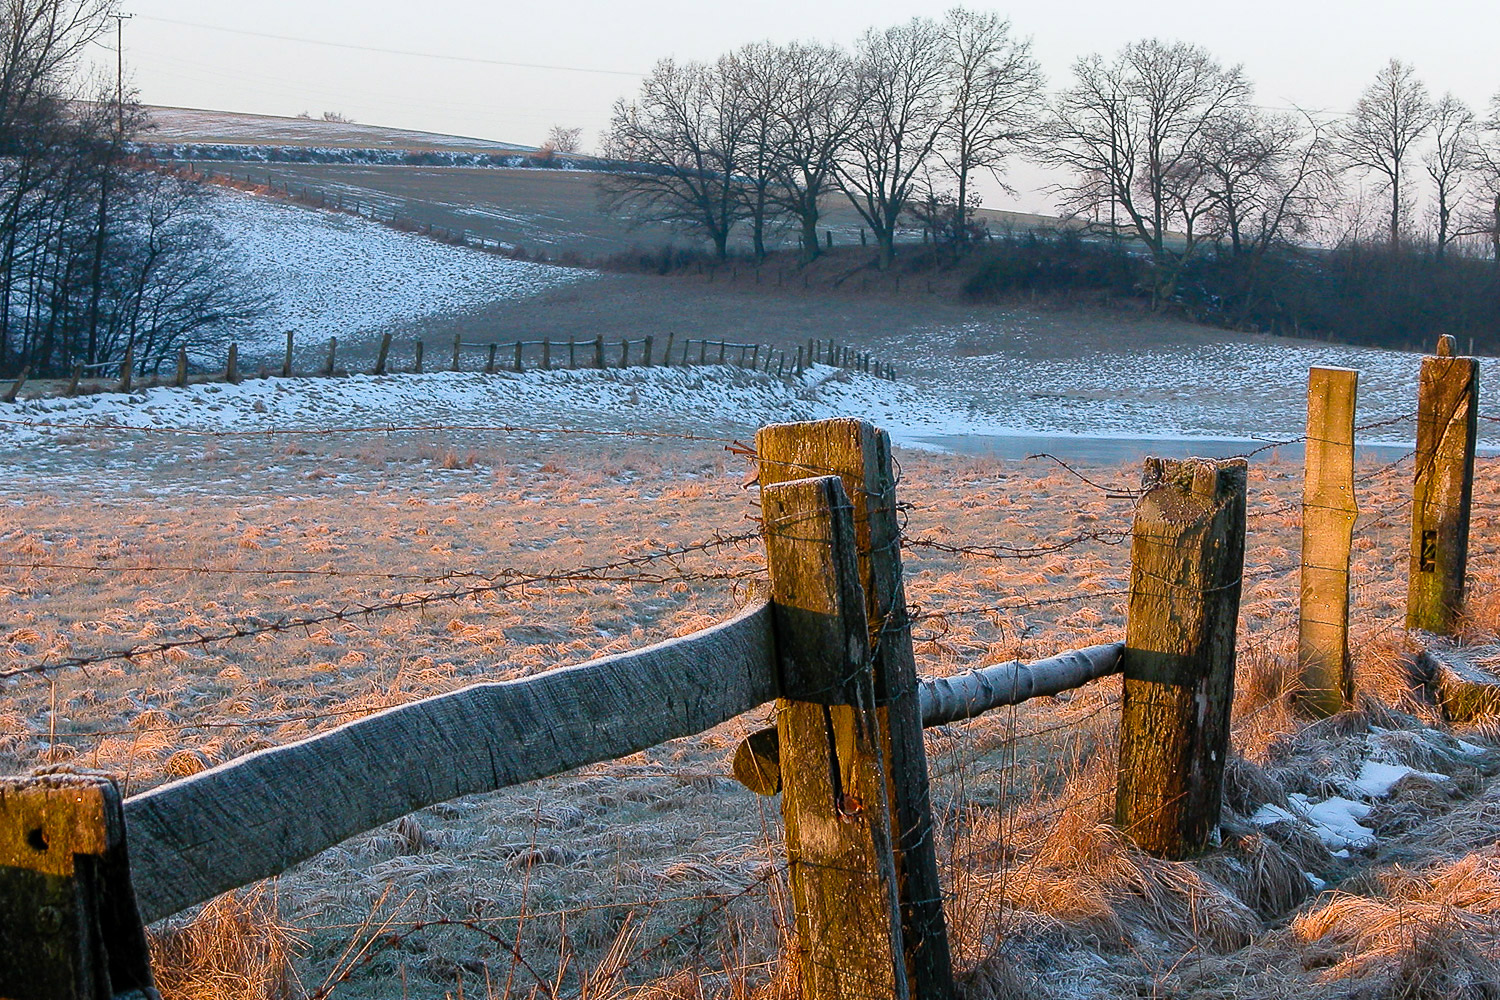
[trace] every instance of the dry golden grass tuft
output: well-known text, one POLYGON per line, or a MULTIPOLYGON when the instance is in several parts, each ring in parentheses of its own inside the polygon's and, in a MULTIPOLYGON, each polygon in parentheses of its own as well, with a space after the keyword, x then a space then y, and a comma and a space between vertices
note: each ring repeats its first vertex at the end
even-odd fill
POLYGON ((262 887, 227 893, 204 905, 190 919, 157 926, 150 935, 153 969, 162 1000, 293 1000, 304 995, 294 968, 294 959, 303 948, 300 934, 280 917, 276 896, 262 887))

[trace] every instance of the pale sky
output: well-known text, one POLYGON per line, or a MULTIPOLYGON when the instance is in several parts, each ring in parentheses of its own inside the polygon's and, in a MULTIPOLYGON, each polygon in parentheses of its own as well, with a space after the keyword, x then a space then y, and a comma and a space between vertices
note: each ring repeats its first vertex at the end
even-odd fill
MULTIPOLYGON (((123 0, 126 73, 145 103, 281 115, 335 110, 362 122, 537 145, 552 124, 584 127, 586 146, 593 148, 615 98, 632 93, 641 75, 659 58, 708 59, 749 41, 808 39, 848 44, 868 26, 885 26, 918 15, 940 16, 952 3, 915 0, 779 0, 733 4, 678 0, 551 2, 432 0, 416 4, 356 3, 351 0, 123 0), (339 48, 290 39, 314 40, 364 48, 339 48)), ((1414 64, 1435 98, 1448 90, 1479 110, 1500 90, 1500 0, 1438 0, 1421 4, 1386 0, 1257 0, 1251 1, 1055 2, 993 7, 1032 43, 1052 88, 1067 84, 1074 59, 1093 52, 1111 53, 1130 40, 1153 36, 1202 44, 1226 64, 1243 63, 1263 105, 1345 111, 1392 55, 1414 64)), ((1011 179, 1021 196, 986 195, 988 207, 1045 210, 1052 204, 1035 170, 1017 169, 1011 179)), ((101 68, 114 78, 113 33, 96 52, 101 68)))

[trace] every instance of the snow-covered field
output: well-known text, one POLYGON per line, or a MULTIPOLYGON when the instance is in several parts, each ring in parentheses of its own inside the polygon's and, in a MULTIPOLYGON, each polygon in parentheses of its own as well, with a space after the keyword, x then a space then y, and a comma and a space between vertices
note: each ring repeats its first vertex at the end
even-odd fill
POLYGON ((588 272, 514 260, 405 233, 349 215, 308 210, 249 195, 226 193, 219 198, 220 214, 215 226, 229 242, 233 256, 259 290, 269 295, 270 308, 246 330, 235 330, 234 337, 246 348, 279 349, 288 330, 302 343, 372 335, 394 323, 441 315, 463 315, 501 299, 522 297, 587 277, 588 272))

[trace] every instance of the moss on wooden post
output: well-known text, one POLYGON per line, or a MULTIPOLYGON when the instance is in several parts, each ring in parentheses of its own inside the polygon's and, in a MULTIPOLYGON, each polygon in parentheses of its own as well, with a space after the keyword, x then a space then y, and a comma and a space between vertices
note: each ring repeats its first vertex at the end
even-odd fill
POLYGON ((782 801, 802 995, 807 1000, 910 996, 902 953, 899 895, 888 821, 887 776, 883 765, 881 715, 877 709, 863 592, 860 585, 853 510, 837 476, 828 476, 764 486, 762 499, 779 683, 777 726, 785 786, 782 801))
POLYGON ((83 772, 0 778, 0 995, 10 1000, 109 1000, 134 989, 136 996, 155 996, 145 937, 130 880, 120 793, 112 780, 102 774, 83 772))
POLYGON ((778 482, 831 472, 839 475, 853 504, 860 568, 875 666, 875 681, 891 784, 891 820, 902 903, 903 940, 913 995, 940 1000, 953 996, 952 973, 935 852, 915 664, 901 567, 900 536, 889 437, 865 421, 854 419, 835 419, 809 423, 770 425, 756 435, 762 489, 778 482))
POLYGON ((1121 718, 1116 821, 1145 851, 1167 858, 1183 858, 1204 850, 1218 821, 1233 688, 1236 628, 1244 557, 1246 462, 1147 458, 1143 478, 1144 492, 1134 522, 1121 718))
POLYGON ((1421 366, 1407 615, 1406 626, 1449 636, 1455 632, 1464 601, 1478 403, 1478 363, 1473 357, 1454 357, 1455 341, 1450 335, 1440 340, 1437 355, 1424 358, 1421 366))
POLYGON ((1298 656, 1300 672, 1299 703, 1315 715, 1331 715, 1347 707, 1352 697, 1352 672, 1348 646, 1350 561, 1353 530, 1358 511, 1353 484, 1355 406, 1358 371, 1340 368, 1312 368, 1309 375, 1307 433, 1305 460, 1298 656))

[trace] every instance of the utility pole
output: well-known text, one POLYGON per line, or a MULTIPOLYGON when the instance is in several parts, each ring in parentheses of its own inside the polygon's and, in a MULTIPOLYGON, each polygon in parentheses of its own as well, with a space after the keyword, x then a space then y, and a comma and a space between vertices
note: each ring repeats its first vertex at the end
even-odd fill
POLYGON ((117 25, 117 129, 122 138, 124 131, 123 112, 123 20, 132 19, 134 15, 115 12, 108 15, 116 20, 117 25))

